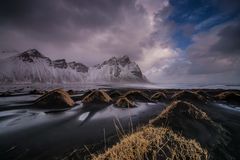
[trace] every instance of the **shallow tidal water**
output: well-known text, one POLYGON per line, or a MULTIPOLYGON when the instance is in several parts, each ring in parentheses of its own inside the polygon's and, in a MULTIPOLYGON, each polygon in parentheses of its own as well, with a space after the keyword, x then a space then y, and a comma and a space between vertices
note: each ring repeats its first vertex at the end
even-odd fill
MULTIPOLYGON (((82 148, 86 145, 101 143, 103 142, 105 138, 117 135, 117 129, 124 130, 126 133, 138 127, 148 123, 149 119, 157 116, 164 108, 167 105, 163 103, 146 103, 138 102, 136 108, 118 108, 113 105, 92 105, 84 106, 79 100, 75 107, 67 109, 47 109, 51 106, 46 106, 46 109, 37 109, 29 106, 40 96, 28 94, 32 89, 45 88, 41 90, 48 90, 54 88, 59 88, 56 86, 34 86, 18 85, 8 89, 0 86, 0 91, 6 91, 6 89, 12 93, 11 96, 0 97, 0 160, 24 160, 33 159, 37 160, 44 159, 52 159, 61 158, 65 153, 69 153, 75 149, 82 148)), ((238 127, 240 112, 240 106, 229 104, 225 102, 211 102, 209 110, 210 108, 213 117, 223 123, 230 120, 233 125, 238 127)), ((83 87, 80 85, 73 85, 69 86, 67 85, 63 87, 66 90, 71 89, 79 91, 85 91, 89 89, 106 88, 112 88, 112 85, 92 85, 83 87)), ((154 89, 161 88, 160 86, 152 85, 122 85, 114 86, 116 88, 147 88, 154 89)), ((179 88, 191 88, 188 86, 183 86, 179 88)), ((82 95, 82 92, 78 92, 78 96, 82 95)), ((219 88, 219 86, 214 87, 219 88)))
POLYGON ((4 106, 4 110, 0 111, 0 154, 1 160, 28 159, 53 159, 57 156, 61 156, 64 152, 83 147, 84 145, 98 143, 104 140, 104 137, 108 137, 117 134, 117 127, 122 128, 127 132, 134 128, 147 123, 148 120, 160 113, 164 107, 164 103, 137 103, 137 107, 128 109, 117 108, 113 105, 95 105, 83 106, 80 102, 74 107, 65 111, 54 109, 51 110, 47 109, 38 109, 28 108, 27 104, 30 104, 38 96, 28 95, 29 96, 9 97, 0 98, 0 108, 4 106))

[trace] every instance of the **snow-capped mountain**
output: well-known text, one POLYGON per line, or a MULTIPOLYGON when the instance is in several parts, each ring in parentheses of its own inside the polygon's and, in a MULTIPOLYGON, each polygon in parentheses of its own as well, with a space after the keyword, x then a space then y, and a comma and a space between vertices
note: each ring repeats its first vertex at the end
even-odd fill
POLYGON ((88 80, 91 81, 142 81, 145 79, 139 67, 135 62, 131 62, 128 56, 124 56, 119 58, 114 57, 106 61, 105 61, 101 64, 95 65, 97 66, 91 67, 89 69, 89 73, 88 80))
POLYGON ((65 83, 70 82, 96 82, 129 81, 146 81, 146 79, 143 75, 138 65, 134 62, 130 61, 129 57, 125 56, 118 58, 114 57, 102 63, 92 67, 88 67, 81 63, 75 62, 66 62, 66 59, 52 60, 45 56, 35 49, 31 49, 24 52, 20 54, 0 60, 0 83, 14 83, 37 82, 65 83))

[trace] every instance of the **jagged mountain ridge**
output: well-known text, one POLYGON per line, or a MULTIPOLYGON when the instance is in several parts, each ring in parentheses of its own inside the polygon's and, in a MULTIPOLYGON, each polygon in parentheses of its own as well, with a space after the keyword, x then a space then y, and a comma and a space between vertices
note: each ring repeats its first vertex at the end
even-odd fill
POLYGON ((0 60, 0 83, 11 83, 32 82, 30 83, 39 82, 61 83, 74 82, 101 82, 124 81, 146 81, 146 79, 142 73, 140 68, 136 63, 131 61, 128 56, 124 56, 119 58, 114 57, 100 64, 90 67, 78 62, 68 62, 64 59, 52 60, 41 53, 35 49, 31 49, 17 55, 0 60))

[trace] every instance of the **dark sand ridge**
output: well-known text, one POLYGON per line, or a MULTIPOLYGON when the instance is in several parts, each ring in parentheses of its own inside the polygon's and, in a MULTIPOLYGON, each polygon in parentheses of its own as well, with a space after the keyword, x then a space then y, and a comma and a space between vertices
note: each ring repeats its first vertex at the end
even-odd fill
POLYGON ((122 93, 116 90, 111 91, 109 92, 109 96, 114 100, 115 100, 122 96, 122 93))
POLYGON ((218 100, 224 101, 232 103, 240 104, 240 94, 233 92, 226 91, 228 92, 223 92, 215 96, 215 99, 218 100))
MULTIPOLYGON (((216 159, 229 157, 229 150, 231 150, 231 154, 235 157, 239 156, 238 152, 240 139, 238 135, 240 134, 239 127, 240 129, 238 117, 240 115, 236 113, 226 113, 227 110, 224 110, 215 106, 212 103, 211 99, 206 98, 202 92, 206 94, 210 97, 226 92, 227 91, 221 90, 201 90, 201 92, 197 90, 183 90, 185 91, 177 90, 148 90, 144 97, 149 97, 156 93, 161 92, 165 93, 168 97, 176 93, 173 97, 173 101, 177 96, 177 99, 189 101, 188 102, 179 102, 179 104, 189 104, 187 108, 181 107, 174 107, 170 108, 166 117, 173 117, 172 119, 170 118, 160 119, 161 122, 166 122, 155 126, 155 127, 168 125, 175 132, 180 132, 186 138, 194 138, 201 144, 203 148, 207 148, 210 154, 210 157, 214 157, 216 159), (231 134, 230 136, 226 129, 230 130, 231 134), (208 138, 214 135, 217 137, 208 138), (187 103, 189 102, 194 104, 197 106, 187 103), (231 145, 229 145, 229 141, 231 141, 231 145), (220 123, 221 125, 217 124, 216 122, 220 123), (220 126, 223 124, 224 128, 220 126), (209 102, 206 105, 205 102, 209 102), (176 108, 182 108, 178 110, 176 108), (208 141, 204 139, 210 139, 208 141), (216 146, 219 146, 216 150, 216 146), (203 99, 198 97, 203 97, 203 99)), ((111 97, 107 95, 108 91, 99 94, 99 92, 94 92, 96 94, 89 95, 94 91, 89 91, 88 94, 84 94, 85 97, 89 96, 90 102, 96 105, 100 102, 99 101, 107 104, 115 102, 113 101, 109 102, 104 100, 111 98, 111 97), (100 99, 96 98, 97 95, 100 99)), ((143 101, 142 94, 130 94, 133 101, 143 101)), ((120 93, 128 92, 128 90, 114 90, 120 93)), ((90 106, 85 108, 90 111, 95 107, 90 106)), ((138 90, 139 92, 146 93, 144 90, 138 90)), ((233 100, 231 99, 227 101, 232 104, 233 100)), ((135 90, 129 90, 130 93, 135 92, 135 90)), ((232 92, 238 94, 238 92, 230 91, 227 92, 232 92)), ((224 101, 221 99, 215 99, 219 101, 224 101)), ((149 102, 149 99, 145 99, 145 101, 149 102)), ((52 105, 53 109, 56 106, 52 105)), ((118 97, 116 95, 116 100, 118 97)), ((163 113, 163 111, 158 117, 163 113)), ((104 105, 102 108, 107 105, 104 105)))
MULTIPOLYGON (((121 109, 114 107, 111 105, 106 105, 90 104, 85 107, 79 108, 73 108, 61 113, 41 115, 40 120, 42 119, 43 123, 38 124, 38 117, 36 120, 16 122, 16 126, 21 123, 32 123, 34 126, 8 133, 0 136, 1 142, 0 146, 1 152, 0 150, 1 160, 10 159, 14 159, 15 157, 22 156, 18 159, 28 160, 26 159, 54 159, 54 157, 61 157, 65 153, 70 151, 75 148, 81 147, 85 144, 86 145, 102 143, 103 139, 103 129, 106 128, 106 137, 116 136, 116 129, 113 123, 113 119, 115 119, 115 114, 117 114, 124 130, 129 131, 129 112, 132 116, 131 118, 134 128, 142 124, 146 124, 151 117, 163 109, 163 104, 150 104, 140 103, 137 107, 129 109, 121 109), (16 148, 7 152, 3 152, 12 148, 12 147, 16 148)), ((89 155, 89 151, 85 154, 89 155)))
POLYGON ((142 101, 147 102, 151 101, 147 94, 142 91, 136 90, 131 90, 129 91, 124 94, 123 93, 123 97, 126 97, 131 100, 138 101, 142 101))
POLYGON ((175 93, 171 98, 171 100, 175 101, 176 100, 188 101, 192 102, 190 101, 197 102, 203 102, 203 103, 207 102, 207 99, 204 97, 194 92, 188 91, 182 91, 175 93))
POLYGON ((42 107, 49 106, 66 107, 72 107, 76 104, 75 103, 71 98, 67 92, 66 92, 62 89, 55 89, 45 94, 36 100, 33 104, 33 106, 42 107))
POLYGON ((202 96, 207 99, 211 98, 211 96, 206 92, 202 90, 198 90, 196 91, 192 91, 195 93, 202 96))
POLYGON ((167 95, 163 92, 158 92, 154 94, 153 94, 150 99, 153 101, 164 101, 168 100, 168 99, 167 95))
POLYGON ((218 159, 230 159, 232 158, 227 150, 227 146, 230 140, 229 134, 227 130, 225 130, 222 126, 211 120, 207 114, 193 105, 187 102, 179 101, 174 101, 171 105, 167 106, 165 110, 158 116, 149 122, 155 126, 167 126, 171 128, 175 131, 179 133, 188 138, 195 139, 204 147, 206 147, 209 151, 211 158, 218 159))
MULTIPOLYGON (((175 131, 182 134, 184 137, 196 139, 202 146, 207 148, 210 154, 210 159, 234 159, 228 152, 227 146, 230 140, 229 133, 222 126, 211 120, 206 113, 199 109, 195 106, 187 102, 177 101, 170 105, 157 117, 149 122, 156 127, 167 126, 171 128, 175 131)), ((145 132, 143 131, 139 131, 131 135, 129 135, 124 138, 116 145, 109 149, 104 153, 98 156, 94 157, 94 159, 118 159, 118 157, 125 159, 147 159, 147 157, 143 158, 145 154, 153 156, 152 155, 153 150, 146 144, 150 141, 146 137, 150 137, 155 141, 150 144, 156 143, 156 135, 151 137, 151 133, 146 133, 139 136, 139 132, 145 132), (141 146, 145 146, 147 148, 137 148, 135 143, 141 146), (138 141, 138 139, 143 139, 146 141, 138 141), (141 156, 142 158, 137 157, 141 156)), ((190 159, 204 159, 204 157, 198 158, 196 154, 190 152, 194 150, 194 146, 188 145, 189 146, 184 148, 189 151, 186 151, 192 155, 189 157, 186 156, 189 154, 183 153, 186 157, 181 157, 182 151, 180 148, 176 154, 169 154, 168 157, 173 156, 173 159, 185 158, 190 159), (177 154, 179 157, 175 157, 177 154)), ((176 142, 173 144, 181 145, 183 146, 180 142, 176 142)), ((162 139, 166 138, 164 134, 162 139)))
POLYGON ((84 104, 93 103, 109 103, 113 101, 112 99, 105 91, 101 90, 94 90, 83 98, 82 101, 84 104))
POLYGON ((134 102, 130 100, 126 97, 121 97, 116 101, 115 105, 119 107, 123 107, 128 108, 135 107, 136 106, 134 102))
MULTIPOLYGON (((206 113, 202 111, 195 106, 189 103, 179 101, 176 106, 183 104, 188 107, 189 114, 194 116, 192 118, 188 119, 189 117, 185 115, 181 120, 181 115, 177 115, 175 120, 172 121, 172 124, 177 121, 175 131, 178 126, 181 131, 181 127, 189 129, 185 132, 186 136, 185 134, 184 136, 196 139, 204 146, 207 147, 211 154, 210 154, 212 159, 232 159, 231 155, 229 153, 228 144, 231 139, 229 136, 229 132, 220 125, 213 121, 208 117, 206 113), (180 125, 178 120, 180 120, 180 125), (185 127, 188 126, 190 127, 185 127)), ((174 101, 174 98, 179 99, 188 100, 189 102, 193 102, 197 104, 204 104, 209 101, 210 98, 211 100, 211 94, 217 94, 213 92, 215 91, 209 90, 204 91, 200 90, 194 90, 182 91, 176 90, 178 91, 171 90, 171 94, 175 93, 175 95, 171 97, 174 101), (211 91, 210 95, 206 92, 211 91)), ((151 92, 150 90, 149 94, 158 92, 159 91, 155 91, 151 92)), ((181 108, 180 111, 185 112, 184 109, 181 108)), ((169 90, 164 90, 165 94, 169 90)), ((165 123, 160 125, 166 125, 166 120, 165 123)), ((137 96, 132 98, 135 98, 139 95, 134 95, 137 96)), ((236 147, 234 150, 235 150, 236 153, 236 147)), ((216 91, 219 92, 219 90, 216 91)))
POLYGON ((23 106, 19 105, 18 106, 9 108, 10 107, 0 107, 0 111, 9 110, 22 109, 26 108, 37 109, 59 109, 70 108, 76 105, 74 101, 67 92, 62 89, 56 89, 49 91, 44 94, 35 100, 26 105, 26 103, 24 106, 25 101, 22 102, 23 106))

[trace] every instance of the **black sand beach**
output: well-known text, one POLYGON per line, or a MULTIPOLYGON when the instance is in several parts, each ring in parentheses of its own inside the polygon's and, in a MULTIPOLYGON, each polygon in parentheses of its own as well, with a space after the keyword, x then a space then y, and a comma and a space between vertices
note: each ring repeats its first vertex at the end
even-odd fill
MULTIPOLYGON (((173 103, 178 101, 193 105, 195 106, 209 117, 212 121, 202 123, 199 119, 192 120, 187 116, 182 121, 176 117, 173 120, 180 126, 172 126, 174 132, 182 134, 187 138, 194 139, 204 148, 206 148, 211 159, 220 159, 239 158, 240 142, 240 109, 239 98, 229 98, 225 95, 219 99, 220 93, 232 93, 239 95, 239 90, 199 89, 188 90, 176 89, 141 89, 125 88, 117 89, 109 88, 107 89, 101 89, 85 91, 68 91, 67 96, 74 100, 74 105, 70 107, 65 107, 54 103, 57 99, 53 100, 48 98, 44 106, 37 106, 35 101, 45 93, 35 92, 28 94, 11 95, 2 94, 1 98, 0 127, 0 156, 2 160, 24 159, 91 159, 93 154, 96 155, 103 152, 108 148, 120 141, 124 136, 137 131, 141 127, 146 126, 166 108, 173 103), (221 140, 215 144, 215 142, 206 142, 203 137, 208 138, 212 136, 219 136, 221 140), (214 132, 208 123, 213 123, 224 129, 224 133, 221 131, 214 132), (126 97, 127 101, 124 100, 116 106, 117 100, 122 97, 126 97), (199 139, 194 135, 205 134, 199 139), (109 96, 110 100, 106 101, 106 96, 109 96), (190 132, 184 135, 185 130, 190 132), (133 102, 134 106, 127 103, 133 102), (189 119, 193 124, 188 123, 189 119), (190 128, 195 126, 195 130, 190 128), (186 125, 187 129, 182 126, 186 125)), ((172 128, 170 119, 160 126, 172 128)), ((46 91, 52 97, 51 91, 46 91)), ((180 107, 179 112, 183 112, 180 107)))

